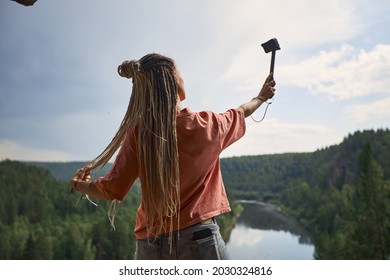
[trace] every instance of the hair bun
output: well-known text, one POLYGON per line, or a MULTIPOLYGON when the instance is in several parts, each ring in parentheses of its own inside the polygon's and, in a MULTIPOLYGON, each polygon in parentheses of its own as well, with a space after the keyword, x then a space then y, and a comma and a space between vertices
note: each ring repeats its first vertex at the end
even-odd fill
POLYGON ((139 61, 137 60, 131 60, 129 61, 124 61, 120 66, 119 65, 117 70, 119 75, 123 77, 129 78, 129 79, 134 77, 139 73, 141 69, 141 65, 139 61))

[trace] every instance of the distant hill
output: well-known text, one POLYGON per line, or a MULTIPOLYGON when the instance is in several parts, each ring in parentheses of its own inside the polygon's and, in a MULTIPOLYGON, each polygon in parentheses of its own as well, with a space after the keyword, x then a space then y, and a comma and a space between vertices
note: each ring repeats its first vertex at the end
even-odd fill
POLYGON ((358 158, 361 150, 366 143, 370 143, 374 156, 382 167, 384 171, 384 180, 390 180, 390 132, 387 128, 386 130, 375 130, 358 131, 345 137, 342 143, 309 153, 290 153, 270 155, 248 156, 237 157, 222 159, 221 166, 224 180, 226 187, 233 191, 238 198, 245 199, 253 199, 265 201, 274 199, 278 200, 280 193, 290 184, 295 181, 298 182, 304 181, 310 185, 316 185, 321 189, 334 188, 341 189, 345 184, 352 185, 356 183, 358 176, 358 158))
MULTIPOLYGON (((355 184, 358 171, 358 158, 360 150, 367 142, 371 144, 375 157, 384 169, 384 179, 390 179, 390 129, 381 129, 379 130, 372 130, 358 131, 345 137, 342 143, 308 153, 290 153, 266 155, 233 157, 221 159, 221 167, 226 188, 233 190, 239 199, 254 199, 267 200, 274 197, 285 187, 287 182, 300 180, 326 188, 331 187, 341 188, 345 184, 355 184)), ((59 180, 68 182, 76 170, 84 166, 88 162, 29 162, 32 164, 47 169, 59 180)), ((110 168, 112 164, 107 164, 100 174, 104 175, 110 168)))
MULTIPOLYGON (((322 189, 333 187, 340 189, 346 184, 352 185, 356 183, 358 172, 358 162, 359 152, 365 143, 370 143, 375 157, 384 169, 384 176, 385 180, 390 180, 390 129, 385 129, 358 131, 345 137, 342 143, 312 152, 302 153, 291 153, 223 158, 221 160, 221 168, 226 188, 236 199, 253 199, 263 201, 279 200, 279 196, 289 183, 296 181, 303 181, 309 184, 318 186, 322 189)), ((68 182, 76 170, 84 166, 88 162, 30 162, 30 164, 41 167, 50 171, 57 180, 68 182)), ((108 163, 98 175, 105 175, 112 165, 108 163)))
MULTIPOLYGON (((28 162, 31 164, 49 170, 53 176, 59 180, 66 182, 70 181, 73 175, 76 171, 77 170, 83 167, 87 164, 87 162, 79 161, 74 161, 72 162, 28 162)), ((103 175, 107 173, 112 165, 111 163, 108 163, 102 170, 99 174, 103 175)))

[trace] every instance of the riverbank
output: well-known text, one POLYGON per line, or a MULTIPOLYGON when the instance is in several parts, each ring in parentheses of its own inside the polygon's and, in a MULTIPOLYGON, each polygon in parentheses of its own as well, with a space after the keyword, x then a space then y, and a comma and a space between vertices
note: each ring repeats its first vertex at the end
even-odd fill
POLYGON ((219 227, 220 227, 220 232, 225 242, 228 242, 230 237, 231 232, 234 228, 237 221, 243 211, 243 208, 241 204, 235 202, 235 203, 232 204, 232 211, 223 215, 222 215, 217 219, 219 227))
POLYGON ((272 204, 255 201, 240 200, 235 202, 243 209, 236 217, 235 222, 229 232, 230 236, 227 242, 227 247, 232 259, 266 259, 295 260, 299 259, 302 260, 313 259, 315 250, 308 232, 304 230, 296 220, 282 211, 280 207, 272 204))
MULTIPOLYGON (((241 205, 248 204, 252 204, 261 206, 265 214, 266 213, 272 213, 273 218, 280 221, 281 225, 285 225, 287 228, 294 229, 289 231, 293 232, 291 233, 299 236, 303 236, 305 237, 303 242, 309 244, 313 243, 313 239, 308 235, 309 230, 297 220, 297 218, 281 207, 277 205, 265 202, 262 202, 254 200, 237 200, 234 202, 241 205)), ((240 217, 238 216, 236 220, 240 217)))
POLYGON ((257 204, 267 208, 268 209, 274 211, 276 211, 284 213, 282 209, 278 206, 274 204, 263 202, 258 201, 254 200, 236 200, 235 203, 241 204, 246 203, 257 204))

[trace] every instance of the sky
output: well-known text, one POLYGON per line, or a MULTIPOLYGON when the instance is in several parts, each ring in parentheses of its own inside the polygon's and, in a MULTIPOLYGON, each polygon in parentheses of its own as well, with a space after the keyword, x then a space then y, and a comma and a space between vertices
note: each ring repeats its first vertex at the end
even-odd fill
MULTIPOLYGON (((246 135, 224 151, 222 157, 297 152, 310 152, 338 144, 349 134, 359 130, 390 128, 390 6, 388 0, 329 0, 325 1, 305 0, 288 1, 284 0, 263 1, 257 0, 168 0, 162 1, 140 0, 65 0, 38 0, 33 7, 26 7, 9 0, 3 0, 0 4, 0 160, 47 161, 68 161, 91 160, 103 150, 115 134, 125 113, 131 92, 131 81, 118 76, 117 67, 125 60, 138 59, 148 53, 155 52, 173 57, 185 82, 187 97, 183 105, 194 111, 209 110, 219 112, 238 107, 257 95, 269 71, 271 55, 264 52, 260 44, 276 37, 281 48, 276 54, 275 74, 276 94, 264 120, 260 124, 247 117, 246 135)), ((255 120, 260 120, 266 110, 264 105, 253 115, 255 120)))

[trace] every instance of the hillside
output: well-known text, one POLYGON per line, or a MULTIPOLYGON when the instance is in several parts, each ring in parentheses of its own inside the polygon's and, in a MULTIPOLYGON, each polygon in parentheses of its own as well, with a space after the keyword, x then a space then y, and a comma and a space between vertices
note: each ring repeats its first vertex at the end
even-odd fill
MULTIPOLYGON (((253 199, 277 204, 295 218, 310 231, 314 239, 317 259, 381 259, 390 258, 390 130, 370 130, 350 134, 339 144, 310 153, 294 153, 226 158, 221 160, 222 171, 226 187, 230 200, 239 199, 253 199)), ((98 208, 83 200, 78 202, 80 196, 70 194, 68 182, 75 170, 85 165, 85 162, 36 162, 25 163, 6 160, 0 163, 0 237, 0 259, 131 259, 134 251, 134 237, 131 233, 134 227, 135 215, 139 202, 139 188, 135 186, 120 206, 116 221, 117 232, 110 232, 107 217, 108 204, 100 202, 98 208)), ((218 221, 222 229, 229 226, 232 215, 224 215, 218 221)))
MULTIPOLYGON (((384 176, 385 180, 390 180, 390 130, 373 130, 359 131, 349 135, 339 144, 309 153, 289 153, 268 155, 233 157, 221 159, 221 166, 226 188, 232 191, 238 199, 254 199, 265 201, 277 199, 283 189, 293 181, 304 181, 312 185, 318 185, 323 189, 334 187, 340 189, 346 184, 352 184, 356 183, 358 172, 358 159, 360 150, 367 142, 371 144, 374 156, 384 169, 384 176)), ((50 171, 56 179, 67 182, 78 168, 83 167, 87 162, 30 162, 30 164, 41 167, 50 171)), ((108 164, 99 174, 105 174, 112 164, 108 164)))
POLYGON ((139 203, 139 195, 135 192, 130 192, 119 209, 116 221, 116 232, 110 231, 109 222, 107 217, 108 203, 101 200, 97 208, 76 194, 71 194, 68 183, 54 178, 48 170, 29 164, 7 160, 0 162, 0 190, 2 194, 0 198, 0 259, 132 259, 134 251, 134 238, 131 234, 135 221, 135 212, 139 203))
POLYGON ((264 201, 275 200, 279 200, 281 194, 286 187, 294 182, 305 182, 310 185, 314 185, 323 190, 331 188, 336 188, 340 190, 343 186, 356 184, 358 177, 358 160, 361 150, 366 143, 370 143, 374 156, 382 167, 384 172, 384 180, 390 180, 390 130, 367 130, 369 131, 356 132, 345 137, 342 143, 310 153, 291 153, 271 155, 249 156, 237 157, 222 159, 221 166, 226 187, 232 190, 239 199, 254 199, 264 201))

